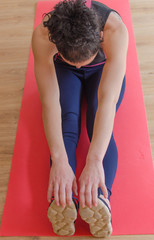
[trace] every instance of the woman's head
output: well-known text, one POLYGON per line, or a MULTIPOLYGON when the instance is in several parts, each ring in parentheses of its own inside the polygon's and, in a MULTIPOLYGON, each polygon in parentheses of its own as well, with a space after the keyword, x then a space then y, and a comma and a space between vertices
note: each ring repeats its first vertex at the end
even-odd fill
POLYGON ((88 8, 85 4, 86 1, 82 0, 65 0, 60 2, 55 6, 53 11, 45 15, 49 16, 47 21, 43 21, 44 27, 47 27, 49 31, 49 40, 54 43, 55 43, 58 50, 65 59, 73 63, 81 62, 85 61, 95 55, 98 50, 100 46, 100 33, 101 29, 100 28, 99 19, 96 13, 93 9, 88 8))

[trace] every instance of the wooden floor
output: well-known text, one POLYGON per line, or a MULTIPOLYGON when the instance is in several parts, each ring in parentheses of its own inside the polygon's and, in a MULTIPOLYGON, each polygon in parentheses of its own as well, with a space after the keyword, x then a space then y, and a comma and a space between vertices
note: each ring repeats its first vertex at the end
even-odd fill
MULTIPOLYGON (((1 220, 6 194, 10 170, 18 122, 22 98, 25 80, 33 27, 37 0, 0 0, 0 78, 0 220, 1 220)), ((144 98, 146 110, 148 127, 149 131, 152 152, 153 160, 154 158, 154 30, 154 0, 130 0, 131 11, 137 48, 142 84, 144 98)), ((154 235, 134 235, 136 236, 130 235, 126 236, 114 236, 110 238, 113 240, 126 239, 131 239, 150 240, 154 239, 154 235)), ((50 239, 49 237, 12 237, 11 239, 50 239)), ((96 239, 91 237, 76 237, 74 238, 70 237, 64 239, 96 239)), ((52 239, 62 239, 59 237, 53 237, 52 239)), ((4 239, 10 239, 9 237, 4 237, 4 239)))

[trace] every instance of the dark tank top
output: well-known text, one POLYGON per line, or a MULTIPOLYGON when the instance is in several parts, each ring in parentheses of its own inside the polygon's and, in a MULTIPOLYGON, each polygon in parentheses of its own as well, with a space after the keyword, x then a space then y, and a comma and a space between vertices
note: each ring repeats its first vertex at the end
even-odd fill
MULTIPOLYGON (((112 9, 105 5, 97 1, 91 1, 91 8, 95 10, 97 14, 100 18, 101 29, 103 32, 105 24, 110 13, 112 11, 116 12, 120 17, 120 14, 116 11, 113 9, 112 9)), ((86 65, 87 66, 97 65, 105 61, 106 59, 106 57, 101 47, 98 52, 98 53, 94 59, 90 64, 86 65)))

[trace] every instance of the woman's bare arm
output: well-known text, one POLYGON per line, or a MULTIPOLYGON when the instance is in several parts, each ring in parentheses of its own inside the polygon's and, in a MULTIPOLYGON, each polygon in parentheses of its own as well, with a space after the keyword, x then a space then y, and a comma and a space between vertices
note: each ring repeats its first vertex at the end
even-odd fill
POLYGON ((42 23, 35 29, 33 34, 32 41, 32 46, 34 57, 34 65, 35 75, 37 83, 39 93, 42 105, 42 115, 45 133, 48 144, 50 150, 52 162, 52 166, 50 170, 49 182, 47 196, 48 201, 50 202, 52 194, 54 194, 55 201, 57 205, 61 204, 62 207, 65 207, 66 201, 70 205, 72 201, 72 189, 76 195, 77 193, 77 187, 76 178, 72 169, 69 164, 68 159, 63 140, 61 122, 61 108, 59 100, 59 88, 57 78, 53 61, 53 56, 57 51, 56 47, 53 43, 49 42, 47 30, 43 28, 42 23))
POLYGON ((38 27, 34 30, 32 38, 32 46, 34 58, 34 69, 39 93, 42 106, 42 115, 45 133, 50 151, 52 160, 56 161, 57 158, 59 162, 61 156, 63 156, 63 161, 67 159, 66 151, 65 150, 62 136, 61 121, 61 109, 59 99, 59 89, 54 65, 53 61, 53 57, 57 50, 56 45, 48 41, 48 36, 45 29, 39 24, 38 27))
POLYGON ((102 163, 112 134, 116 109, 116 105, 118 101, 126 69, 126 64, 128 44, 128 32, 126 26, 119 20, 119 16, 114 14, 111 12, 105 26, 104 31, 104 41, 102 45, 104 51, 107 57, 106 62, 104 66, 98 89, 98 107, 96 113, 93 130, 93 134, 92 138, 87 155, 86 161, 86 165, 79 179, 80 193, 79 191, 80 199, 80 203, 83 208, 86 203, 90 208, 92 203, 97 203, 97 191, 98 187, 101 187, 104 196, 107 197, 108 193, 107 188, 105 184, 105 177, 104 168, 102 168, 102 163))

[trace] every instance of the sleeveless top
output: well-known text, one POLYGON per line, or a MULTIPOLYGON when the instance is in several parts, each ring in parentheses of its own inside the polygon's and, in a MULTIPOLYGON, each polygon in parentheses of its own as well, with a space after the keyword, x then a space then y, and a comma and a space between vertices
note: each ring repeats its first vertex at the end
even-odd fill
MULTIPOLYGON (((91 1, 91 8, 95 10, 97 14, 100 18, 101 22, 101 29, 103 32, 105 24, 110 13, 112 11, 116 12, 120 17, 120 14, 115 10, 110 8, 104 4, 101 3, 97 1, 91 1)), ((97 55, 96 56, 92 62, 87 65, 88 66, 94 65, 94 66, 99 64, 100 63, 104 62, 106 59, 105 53, 104 53, 102 48, 100 48, 97 55)))
MULTIPOLYGON (((120 17, 120 14, 115 10, 110 8, 104 4, 101 3, 97 1, 91 1, 91 6, 90 8, 95 10, 100 19, 101 29, 103 32, 105 24, 110 13, 112 11, 116 12, 120 17)), ((96 56, 92 62, 85 66, 86 67, 90 67, 102 64, 104 61, 105 63, 106 58, 105 54, 102 48, 100 48, 96 56)), ((63 61, 64 61, 59 54, 58 52, 55 57, 63 61)))

